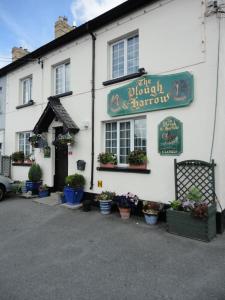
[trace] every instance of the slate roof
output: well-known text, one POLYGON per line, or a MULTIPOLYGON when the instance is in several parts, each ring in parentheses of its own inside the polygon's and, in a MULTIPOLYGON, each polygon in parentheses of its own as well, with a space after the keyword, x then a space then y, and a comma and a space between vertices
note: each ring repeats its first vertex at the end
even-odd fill
POLYGON ((59 98, 55 97, 51 97, 47 98, 49 99, 48 103, 40 118, 36 124, 33 130, 34 134, 40 134, 43 132, 47 132, 50 125, 55 118, 63 123, 63 126, 64 132, 68 132, 76 134, 79 130, 79 128, 72 119, 66 110, 61 103, 59 98))

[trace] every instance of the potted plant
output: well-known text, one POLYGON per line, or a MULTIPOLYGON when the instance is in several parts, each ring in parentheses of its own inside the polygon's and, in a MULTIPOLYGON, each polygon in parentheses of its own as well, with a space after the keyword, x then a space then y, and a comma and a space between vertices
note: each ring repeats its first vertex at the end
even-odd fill
POLYGON ((115 196, 115 193, 107 191, 103 191, 102 193, 97 195, 95 199, 97 201, 99 201, 100 205, 100 210, 101 214, 105 214, 104 215, 112 213, 111 212, 111 205, 112 201, 115 196))
POLYGON ((29 180, 26 181, 26 187, 27 191, 32 191, 33 194, 38 194, 38 191, 39 187, 42 183, 41 179, 42 177, 42 172, 41 168, 39 164, 33 163, 35 164, 32 164, 29 170, 28 175, 29 180))
POLYGON ((192 186, 189 190, 184 200, 182 201, 178 199, 171 202, 171 208, 167 210, 167 226, 168 232, 173 233, 187 237, 204 241, 210 241, 216 234, 216 205, 203 198, 201 191, 196 187, 192 186))
POLYGON ((131 168, 140 169, 146 169, 147 163, 147 157, 145 151, 141 150, 135 150, 131 152, 130 153, 128 156, 129 167, 131 168))
POLYGON ((74 140, 74 135, 72 135, 68 132, 64 134, 59 134, 56 140, 54 142, 53 140, 53 145, 58 146, 69 145, 73 145, 75 141, 74 140))
POLYGON ((83 175, 79 174, 74 174, 66 177, 65 180, 66 187, 64 189, 64 195, 66 203, 74 205, 75 204, 80 204, 81 201, 84 193, 85 179, 83 175))
POLYGON ((158 219, 158 215, 161 209, 162 209, 162 205, 160 203, 156 202, 149 201, 145 201, 143 206, 143 210, 142 210, 144 214, 145 220, 147 224, 154 225, 156 224, 158 219))
POLYGON ((106 152, 104 153, 100 153, 98 156, 98 162, 100 162, 100 166, 106 168, 114 168, 117 163, 117 158, 116 154, 106 152))
POLYGON ((16 151, 18 152, 14 152, 12 155, 12 158, 13 162, 18 163, 23 163, 24 161, 24 152, 22 151, 16 151))
POLYGON ((139 201, 139 198, 135 195, 129 192, 127 194, 119 195, 121 196, 116 196, 116 199, 120 214, 121 218, 124 219, 128 219, 130 218, 131 208, 133 206, 137 206, 139 201))
POLYGON ((46 184, 42 185, 43 184, 40 185, 38 191, 39 189, 39 197, 41 198, 50 196, 49 195, 49 188, 46 184))
POLYGON ((29 137, 29 142, 31 143, 32 147, 37 148, 39 147, 39 142, 41 138, 41 135, 39 134, 35 134, 29 137))

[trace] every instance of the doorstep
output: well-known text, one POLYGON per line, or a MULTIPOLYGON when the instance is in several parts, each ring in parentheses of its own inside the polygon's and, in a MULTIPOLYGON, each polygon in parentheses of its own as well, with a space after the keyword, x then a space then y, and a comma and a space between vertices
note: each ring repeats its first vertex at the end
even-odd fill
POLYGON ((41 204, 45 204, 51 206, 55 206, 60 204, 59 202, 59 198, 57 193, 51 193, 51 195, 47 197, 39 198, 40 197, 33 199, 33 203, 34 202, 41 204))

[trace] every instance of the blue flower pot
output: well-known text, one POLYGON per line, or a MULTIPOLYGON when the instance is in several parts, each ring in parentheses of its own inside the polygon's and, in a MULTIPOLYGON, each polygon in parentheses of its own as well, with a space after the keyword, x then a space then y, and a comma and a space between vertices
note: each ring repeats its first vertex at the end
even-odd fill
POLYGON ((39 188, 42 183, 42 181, 37 182, 33 182, 29 180, 27 180, 26 183, 26 190, 28 191, 32 191, 32 194, 38 194, 38 192, 39 188))
POLYGON ((64 191, 65 202, 71 205, 80 204, 83 197, 84 191, 82 188, 75 189, 70 187, 66 187, 65 186, 64 191))
POLYGON ((39 191, 39 197, 42 198, 50 196, 49 195, 49 191, 47 190, 45 191, 39 191))
POLYGON ((152 215, 144 214, 146 223, 150 225, 155 225, 156 224, 158 219, 158 215, 152 215))
POLYGON ((100 200, 102 201, 98 201, 100 202, 100 210, 101 214, 106 215, 111 213, 111 206, 112 200, 104 201, 100 200))

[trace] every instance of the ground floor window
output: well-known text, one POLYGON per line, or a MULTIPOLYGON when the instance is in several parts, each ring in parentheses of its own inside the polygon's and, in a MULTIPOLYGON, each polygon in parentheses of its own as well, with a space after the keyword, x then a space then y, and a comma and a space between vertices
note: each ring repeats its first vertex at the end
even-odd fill
POLYGON ((142 118, 143 119, 137 119, 117 121, 109 122, 105 123, 105 151, 112 153, 117 155, 118 164, 128 164, 128 156, 131 151, 136 150, 142 150, 146 152, 146 119, 142 118))
POLYGON ((31 145, 29 141, 29 137, 31 136, 31 132, 20 132, 22 133, 18 133, 19 152, 20 151, 24 152, 25 157, 26 156, 30 156, 28 155, 32 154, 32 149, 31 145))

